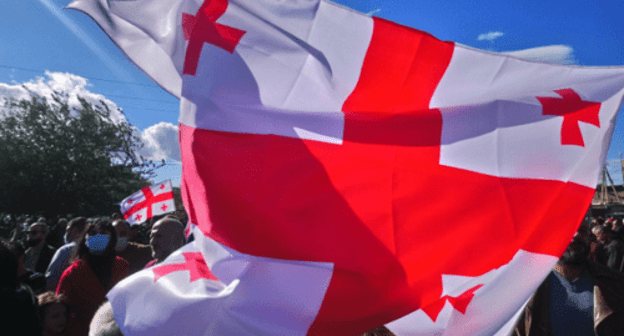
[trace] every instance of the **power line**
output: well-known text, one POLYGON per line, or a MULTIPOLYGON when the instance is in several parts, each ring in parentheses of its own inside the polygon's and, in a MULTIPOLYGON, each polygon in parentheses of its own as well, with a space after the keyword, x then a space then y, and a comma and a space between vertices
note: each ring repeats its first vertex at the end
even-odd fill
MULTIPOLYGON (((180 104, 176 100, 175 102, 155 99, 141 97, 131 96, 112 94, 103 93, 99 93, 106 97, 114 97, 127 99, 138 100, 153 102, 171 104, 180 104)), ((96 80, 108 81, 136 85, 147 86, 149 87, 160 88, 159 86, 136 83, 122 81, 118 81, 105 79, 102 79, 80 76, 87 79, 96 80)), ((37 73, 41 73, 42 71, 34 69, 15 67, 0 64, 0 68, 16 69, 18 70, 32 72, 37 73)), ((178 113, 176 110, 176 112, 168 110, 155 109, 135 107, 124 107, 127 108, 134 108, 148 110, 167 112, 178 113)))
POLYGON ((174 102, 169 101, 152 99, 148 98, 137 97, 120 95, 112 94, 100 93, 106 97, 115 97, 128 99, 137 100, 141 100, 148 101, 165 103, 172 104, 179 104, 178 100, 174 102))
MULTIPOLYGON (((160 88, 159 86, 151 84, 146 84, 124 81, 119 80, 105 79, 92 77, 88 77, 80 75, 77 76, 79 76, 87 79, 94 80, 110 82, 115 83, 120 83, 140 86, 156 88, 160 88)), ((0 68, 13 69, 19 70, 22 71, 38 73, 45 73, 45 70, 41 70, 28 68, 18 67, 0 64, 0 68)))
POLYGON ((156 111, 172 113, 178 114, 179 112, 180 111, 167 110, 155 109, 139 107, 127 106, 121 106, 119 107, 123 110, 128 109, 134 109, 145 110, 156 111))

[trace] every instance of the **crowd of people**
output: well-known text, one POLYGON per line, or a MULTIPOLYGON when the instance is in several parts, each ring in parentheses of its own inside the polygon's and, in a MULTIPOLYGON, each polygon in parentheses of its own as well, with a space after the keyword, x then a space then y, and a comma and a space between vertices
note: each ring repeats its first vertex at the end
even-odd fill
POLYGON ((106 293, 120 281, 129 275, 158 263, 186 243, 183 222, 171 215, 139 225, 130 225, 116 213, 112 217, 97 217, 93 218, 77 217, 69 219, 61 218, 53 226, 43 217, 36 219, 22 218, 12 224, 10 218, 3 218, 3 235, 0 241, 0 318, 7 335, 85 336, 89 334, 90 323, 97 311, 106 301, 106 293))
POLYGON ((598 218, 582 223, 565 251, 551 272, 528 301, 514 327, 512 336, 540 336, 545 335, 586 336, 615 336, 624 335, 624 277, 622 261, 624 228, 621 219, 611 218, 607 219, 598 218))
MULTIPOLYGON (((183 223, 172 215, 151 222, 131 226, 117 214, 110 217, 60 219, 51 227, 44 218, 33 220, 26 219, 13 224, 12 230, 6 230, 0 242, 0 317, 6 330, 16 330, 15 335, 75 336, 98 335, 121 335, 106 299, 106 293, 128 275, 159 263, 171 253, 186 243, 183 223)), ((572 242, 549 276, 533 295, 516 325, 513 335, 621 335, 624 327, 624 225, 621 218, 596 218, 581 225, 572 242)), ((382 326, 371 330, 364 335, 393 335, 382 326)))

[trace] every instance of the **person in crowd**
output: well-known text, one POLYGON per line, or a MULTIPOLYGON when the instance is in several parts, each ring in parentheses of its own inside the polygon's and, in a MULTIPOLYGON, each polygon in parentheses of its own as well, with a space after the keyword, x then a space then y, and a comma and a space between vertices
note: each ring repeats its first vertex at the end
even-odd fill
POLYGON ((66 243, 63 238, 68 224, 68 220, 64 218, 60 218, 57 222, 57 224, 53 226, 48 235, 47 240, 47 244, 57 249, 66 243))
POLYGON ((59 248, 54 255, 45 273, 46 287, 50 290, 55 291, 62 274, 68 266, 69 268, 71 255, 74 255, 78 245, 78 239, 81 238, 86 227, 87 221, 85 217, 76 217, 70 221, 66 227, 64 238, 66 244, 59 248))
POLYGON ((597 218, 591 218, 590 225, 590 229, 597 225, 598 225, 598 221, 597 218))
POLYGON ((33 222, 34 224, 34 220, 30 218, 26 217, 22 217, 22 219, 18 220, 18 224, 15 228, 11 233, 11 236, 10 241, 12 242, 21 243, 26 242, 26 241, 28 234, 28 229, 33 222))
POLYGON ((592 235, 590 241, 590 260, 592 261, 606 266, 608 261, 608 256, 606 248, 607 241, 608 237, 607 228, 603 225, 599 225, 592 228, 591 231, 592 235))
POLYGON ((110 302, 107 301, 103 304, 102 304, 95 314, 91 322, 89 329, 89 336, 123 336, 121 331, 114 318, 114 316, 110 302))
POLYGON ((13 252, 16 256, 18 261, 18 282, 21 284, 26 285, 36 294, 42 293, 45 289, 45 278, 43 274, 30 270, 25 267, 25 261, 26 257, 24 247, 20 244, 10 243, 9 247, 13 252))
POLYGON ((606 266, 614 270, 619 271, 621 266, 623 253, 624 253, 624 243, 620 240, 615 238, 613 231, 608 227, 603 230, 601 239, 601 243, 603 244, 605 253, 607 257, 606 266))
POLYGON ((185 244, 184 227, 182 223, 173 217, 166 216, 155 223, 152 227, 150 235, 150 244, 152 251, 153 260, 146 265, 146 268, 154 265, 164 260, 174 251, 181 247, 185 244))
POLYGON ((55 252, 54 248, 46 244, 46 239, 48 232, 48 226, 43 222, 36 222, 29 226, 27 243, 29 247, 26 251, 26 257, 25 264, 27 269, 44 274, 55 252))
POLYGON ((28 286, 20 285, 18 281, 18 258, 12 250, 8 242, 2 240, 0 243, 0 324, 2 328, 2 335, 10 335, 37 336, 41 334, 39 320, 37 314, 35 297, 28 286))
POLYGON ((129 241, 130 227, 129 223, 124 220, 114 220, 113 225, 117 234, 117 243, 115 249, 116 255, 126 260, 129 264, 129 275, 144 268, 146 264, 150 262, 152 258, 152 252, 150 246, 129 241))
POLYGON ((140 243, 140 225, 133 225, 130 227, 129 240, 129 241, 137 243, 140 243))
POLYGON ((66 328, 69 312, 68 307, 63 296, 56 295, 52 292, 48 291, 37 296, 39 316, 41 322, 42 336, 63 336, 67 335, 66 328))
POLYGON ((0 215, 0 237, 5 239, 10 238, 11 231, 15 228, 15 223, 13 220, 12 216, 9 214, 2 214, 4 215, 0 215))
POLYGON ((57 288, 56 293, 65 295, 72 314, 68 322, 68 334, 74 336, 82 336, 87 334, 90 321, 97 309, 105 299, 106 293, 116 284, 128 274, 128 263, 121 258, 115 256, 115 248, 117 240, 116 232, 108 219, 99 219, 87 227, 85 232, 79 242, 74 263, 64 271, 57 288))
POLYGON ((617 218, 612 222, 611 226, 611 230, 613 233, 613 238, 624 242, 624 225, 622 225, 622 220, 621 218, 617 218))
POLYGON ((621 335, 624 328, 624 275, 589 260, 590 250, 590 230, 588 226, 582 224, 570 244, 550 274, 533 295, 524 309, 516 325, 512 335, 516 336, 561 335, 569 336, 584 335, 592 335, 602 336, 621 335))

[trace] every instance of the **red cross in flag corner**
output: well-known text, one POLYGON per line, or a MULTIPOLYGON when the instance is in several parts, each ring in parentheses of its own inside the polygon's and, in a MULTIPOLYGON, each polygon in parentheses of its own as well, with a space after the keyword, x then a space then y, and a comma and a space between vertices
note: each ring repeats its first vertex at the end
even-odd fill
POLYGON ((208 42, 233 54, 235 48, 245 33, 245 31, 217 23, 216 22, 225 12, 229 4, 227 0, 206 0, 198 11, 196 16, 186 13, 182 13, 182 23, 185 39, 189 40, 184 65, 183 73, 189 75, 195 75, 203 44, 208 42))
POLYGON ((201 253, 202 252, 185 252, 187 253, 182 253, 186 262, 183 263, 169 264, 164 265, 153 268, 154 275, 154 282, 158 281, 162 277, 174 272, 185 271, 189 271, 190 275, 190 283, 200 279, 205 279, 218 281, 217 277, 209 269, 201 253))
POLYGON ((540 102, 543 107, 543 115, 563 116, 563 123, 561 133, 561 145, 574 145, 584 147, 584 140, 579 126, 579 122, 587 123, 596 126, 600 128, 599 113, 601 104, 596 102, 584 101, 574 90, 567 88, 568 89, 554 90, 563 98, 543 97, 536 97, 540 102))

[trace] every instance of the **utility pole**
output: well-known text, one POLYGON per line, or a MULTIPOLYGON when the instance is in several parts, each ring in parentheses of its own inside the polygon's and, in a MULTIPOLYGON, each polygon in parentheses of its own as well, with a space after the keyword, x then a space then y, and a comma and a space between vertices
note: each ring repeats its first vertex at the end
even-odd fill
POLYGON ((622 156, 624 155, 621 153, 619 153, 620 163, 621 172, 623 180, 622 185, 624 185, 624 161, 622 156))
POLYGON ((605 174, 611 184, 611 188, 614 194, 616 202, 619 204, 621 204, 622 203, 620 199, 614 184, 613 180, 610 175, 610 174, 606 168, 606 165, 604 169, 603 181, 604 183, 604 176, 605 174))

